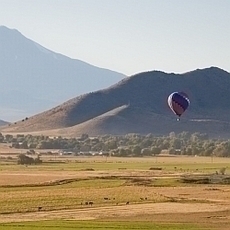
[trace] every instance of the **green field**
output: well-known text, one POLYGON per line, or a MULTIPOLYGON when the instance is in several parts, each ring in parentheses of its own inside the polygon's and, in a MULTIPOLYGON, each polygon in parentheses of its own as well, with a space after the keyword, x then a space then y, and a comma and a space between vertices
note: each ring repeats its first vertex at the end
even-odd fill
POLYGON ((157 157, 129 158, 107 157, 55 157, 43 157, 44 164, 30 167, 28 165, 28 169, 21 165, 17 165, 15 161, 0 160, 0 170, 6 170, 8 169, 12 171, 20 169, 24 171, 27 170, 33 171, 42 170, 61 170, 76 171, 89 169, 100 170, 116 170, 120 169, 141 170, 147 170, 151 167, 160 167, 165 170, 174 170, 175 168, 185 170, 196 170, 196 169, 209 173, 214 171, 212 170, 218 170, 222 167, 230 166, 230 160, 227 158, 194 157, 194 156, 189 157, 178 156, 174 157, 157 157))
POLYGON ((64 230, 77 229, 88 230, 93 229, 98 230, 96 229, 103 230, 133 230, 137 229, 150 230, 156 229, 157 230, 185 230, 183 229, 190 230, 200 230, 202 229, 194 225, 188 224, 156 224, 149 222, 125 222, 121 221, 117 222, 109 221, 111 222, 86 221, 43 221, 41 222, 30 222, 20 223, 8 224, 0 225, 0 229, 9 230, 31 230, 40 229, 42 225, 42 230, 64 230))

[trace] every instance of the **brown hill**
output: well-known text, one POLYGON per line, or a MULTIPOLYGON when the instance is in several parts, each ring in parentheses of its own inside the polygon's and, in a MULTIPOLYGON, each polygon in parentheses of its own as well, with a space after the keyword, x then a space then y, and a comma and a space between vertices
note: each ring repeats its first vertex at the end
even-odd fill
POLYGON ((163 72, 157 71, 142 73, 129 77, 106 89, 83 95, 72 99, 52 109, 19 122, 16 124, 5 127, 4 132, 33 132, 31 131, 44 132, 51 135, 80 136, 83 132, 91 135, 108 134, 113 134, 140 133, 144 134, 151 133, 158 135, 163 134, 167 134, 172 131, 179 132, 183 131, 198 132, 204 132, 208 133, 212 136, 218 136, 225 137, 230 136, 230 100, 230 73, 215 67, 205 69, 197 70, 183 74, 168 74, 163 72), (185 91, 189 96, 191 102, 190 106, 183 116, 180 122, 177 122, 175 116, 169 109, 167 105, 167 98, 170 93, 176 91, 185 91))

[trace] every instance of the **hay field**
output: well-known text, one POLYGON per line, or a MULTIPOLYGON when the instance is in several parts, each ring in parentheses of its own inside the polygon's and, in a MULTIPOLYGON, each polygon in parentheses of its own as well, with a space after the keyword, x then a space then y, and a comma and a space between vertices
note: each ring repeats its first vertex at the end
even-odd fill
MULTIPOLYGON (((197 157, 177 157, 161 156, 163 157, 141 158, 67 157, 43 157, 43 165, 33 166, 25 166, 17 165, 14 160, 10 161, 5 158, 1 158, 0 165, 0 229, 6 229, 7 224, 22 222, 26 225, 31 221, 45 225, 46 221, 57 220, 61 221, 68 220, 87 223, 95 223, 94 229, 99 220, 105 223, 126 223, 137 222, 140 226, 146 222, 149 227, 139 229, 152 229, 157 224, 169 224, 168 229, 180 229, 179 227, 173 228, 176 224, 186 224, 187 228, 192 225, 194 229, 229 229, 230 215, 230 184, 224 184, 222 179, 230 174, 230 159, 197 157), (213 178, 209 184, 190 183, 183 183, 183 177, 208 177, 213 178), (215 175, 222 167, 226 167, 226 175, 215 175)), ((138 229, 133 227, 125 229, 138 229)), ((63 227, 58 229, 68 229, 63 227)))

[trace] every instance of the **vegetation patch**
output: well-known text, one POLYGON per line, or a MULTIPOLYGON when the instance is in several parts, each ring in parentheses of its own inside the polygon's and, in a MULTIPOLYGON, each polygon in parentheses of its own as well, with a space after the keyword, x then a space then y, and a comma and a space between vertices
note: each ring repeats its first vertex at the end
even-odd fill
POLYGON ((62 185, 71 183, 83 180, 88 180, 86 179, 73 178, 71 179, 66 179, 51 181, 40 183, 32 184, 34 183, 28 184, 12 185, 1 185, 0 187, 5 188, 9 188, 26 187, 36 187, 53 186, 62 185))
POLYGON ((91 168, 87 168, 85 169, 80 170, 82 171, 95 171, 95 169, 91 168))
POLYGON ((187 176, 182 178, 181 177, 181 181, 184 183, 188 183, 199 184, 210 184, 211 181, 210 178, 206 177, 201 177, 187 176))
POLYGON ((150 167, 149 170, 162 170, 162 168, 160 167, 150 167))
POLYGON ((221 175, 208 175, 204 176, 200 175, 191 175, 187 176, 181 177, 180 181, 183 183, 200 184, 230 184, 230 178, 229 176, 221 175))
POLYGON ((168 224, 161 223, 157 223, 146 221, 142 222, 136 221, 115 221, 117 222, 111 221, 83 221, 62 221, 59 220, 55 221, 46 221, 32 222, 16 223, 4 224, 0 224, 0 229, 3 230, 16 230, 14 229, 21 230, 33 230, 42 228, 44 230, 62 230, 79 229, 86 230, 93 229, 98 230, 96 229, 105 230, 132 230, 136 229, 151 230, 155 229, 156 230, 185 230, 183 229, 190 230, 197 230, 201 229, 198 226, 190 224, 184 224, 166 223, 168 224))
POLYGON ((223 180, 223 184, 230 184, 230 177, 224 177, 223 180))
MULTIPOLYGON (((109 135, 104 135, 95 137, 91 137, 87 134, 82 134, 82 136, 78 138, 71 138, 43 136, 43 135, 38 136, 18 134, 16 136, 8 134, 4 135, 0 132, 0 143, 5 143, 13 150, 15 151, 20 149, 27 150, 25 154, 35 156, 41 153, 44 155, 51 155, 56 156, 60 154, 63 156, 89 156, 102 155, 105 157, 111 156, 124 157, 142 157, 151 156, 156 158, 163 153, 167 153, 171 156, 185 155, 197 157, 200 156, 210 156, 212 161, 217 157, 230 157, 230 141, 226 140, 210 139, 207 134, 182 132, 177 134, 172 132, 167 136, 158 137, 150 134, 146 135, 134 134, 130 134, 117 136, 109 135), (54 150, 60 150, 58 151, 52 151, 54 150)), ((23 159, 26 157, 20 159, 20 163, 25 163, 25 160, 30 164, 33 163, 33 159, 23 159)), ((37 163, 41 163, 38 158, 37 163)))
POLYGON ((149 179, 139 178, 131 178, 127 180, 124 184, 126 186, 153 186, 153 180, 149 179))

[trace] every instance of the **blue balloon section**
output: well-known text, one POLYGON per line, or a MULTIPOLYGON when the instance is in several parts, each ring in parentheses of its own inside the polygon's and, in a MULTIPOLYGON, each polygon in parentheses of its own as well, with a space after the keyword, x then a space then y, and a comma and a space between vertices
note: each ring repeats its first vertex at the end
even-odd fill
POLYGON ((190 103, 188 96, 183 92, 173 92, 173 93, 169 95, 168 100, 168 104, 171 109, 176 115, 180 117, 185 111, 188 107, 190 103))

